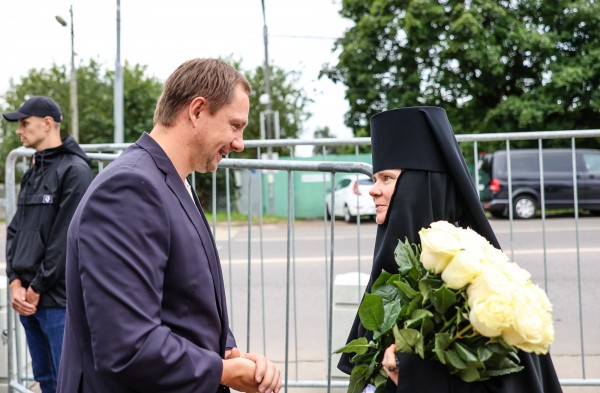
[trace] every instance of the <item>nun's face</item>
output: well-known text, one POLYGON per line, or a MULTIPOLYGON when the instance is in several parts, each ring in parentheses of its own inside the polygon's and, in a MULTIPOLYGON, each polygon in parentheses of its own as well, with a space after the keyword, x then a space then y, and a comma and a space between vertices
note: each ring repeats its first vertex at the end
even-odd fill
POLYGON ((374 185, 369 192, 369 193, 373 199, 376 206, 376 222, 381 225, 385 220, 390 202, 393 195, 396 183, 401 173, 401 169, 388 169, 390 170, 385 170, 375 173, 373 177, 374 185))

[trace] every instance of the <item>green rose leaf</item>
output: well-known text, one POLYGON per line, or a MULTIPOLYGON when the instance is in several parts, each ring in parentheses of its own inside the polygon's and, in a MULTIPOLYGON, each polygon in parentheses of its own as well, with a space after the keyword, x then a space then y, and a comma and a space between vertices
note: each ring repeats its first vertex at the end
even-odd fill
POLYGON ((435 336, 434 352, 439 360, 442 364, 446 364, 446 359, 444 353, 446 349, 450 343, 451 337, 449 333, 436 333, 435 336))
POLYGON ((454 367, 459 370, 463 370, 467 368, 467 365, 454 350, 446 350, 445 353, 446 359, 448 363, 454 367))
POLYGON ((419 335, 416 342, 414 347, 415 353, 419 355, 422 359, 425 359, 425 351, 424 336, 423 334, 419 334, 419 335))
POLYGON ((415 298, 416 296, 420 294, 419 292, 414 289, 407 283, 403 281, 395 281, 394 283, 399 289, 401 293, 406 299, 411 300, 415 298))
POLYGON ((420 335, 420 331, 413 329, 400 329, 395 325, 393 332, 395 339, 396 352, 410 353, 414 352, 413 347, 418 343, 420 335))
POLYGON ((419 280, 419 289, 421 293, 425 293, 429 291, 429 290, 441 288, 444 283, 438 276, 437 278, 429 276, 419 280))
POLYGON ((381 296, 384 304, 392 302, 397 302, 401 295, 397 286, 395 285, 386 283, 381 285, 376 289, 371 291, 372 294, 381 296))
POLYGON ((503 355, 499 354, 496 354, 490 358, 486 364, 488 368, 496 370, 505 369, 510 369, 518 365, 518 356, 513 361, 510 356, 503 355))
POLYGON ((386 284, 389 278, 394 276, 393 274, 386 272, 388 271, 383 270, 379 277, 376 279, 371 288, 371 292, 373 293, 379 287, 384 284, 386 284))
POLYGON ((361 393, 364 389, 368 382, 369 375, 368 374, 368 367, 364 365, 356 365, 352 370, 349 381, 349 385, 347 393, 361 393))
POLYGON ((374 361, 376 361, 377 356, 379 352, 375 351, 369 351, 361 355, 357 354, 352 357, 351 362, 354 364, 370 364, 374 361))
POLYGON ((467 362, 478 362, 478 358, 465 346, 459 342, 455 342, 453 345, 453 348, 459 356, 459 357, 467 362))
POLYGON ((380 372, 374 377, 372 382, 375 386, 376 388, 375 393, 381 393, 385 392, 385 390, 387 383, 388 377, 384 370, 380 368, 380 372))
POLYGON ((414 310, 412 314, 410 319, 405 322, 405 327, 409 328, 413 328, 420 327, 424 322, 424 321, 433 317, 433 314, 429 311, 425 309, 416 309, 418 310, 414 310))
POLYGON ((373 376, 376 371, 379 367, 380 363, 378 359, 380 351, 379 351, 375 353, 373 357, 371 357, 367 372, 367 375, 372 376, 373 376))
POLYGON ((385 315, 383 324, 381 327, 381 332, 386 333, 395 326, 399 316, 401 309, 401 303, 398 301, 394 301, 388 303, 384 305, 384 313, 385 315))
POLYGON ((458 376, 463 380, 466 382, 472 382, 480 380, 481 378, 480 372, 478 370, 474 365, 470 365, 464 369, 459 371, 458 376))
POLYGON ((365 354, 369 349, 373 347, 373 345, 369 344, 365 337, 361 337, 350 342, 343 347, 333 352, 337 354, 344 353, 355 353, 359 355, 365 354))
POLYGON ((397 265, 398 265, 400 274, 407 274, 414 267, 412 258, 414 258, 414 253, 412 248, 406 239, 406 242, 399 241, 398 245, 395 250, 394 254, 397 265))
POLYGON ((419 295, 411 300, 409 304, 401 311, 401 315, 405 316, 406 317, 412 316, 413 312, 417 309, 421 307, 423 300, 422 296, 419 295))
POLYGON ((382 326, 385 316, 382 296, 366 293, 359 308, 359 317, 362 324, 368 330, 375 332, 380 332, 380 326, 382 326))
POLYGON ((352 369, 351 376, 358 377, 368 377, 368 366, 364 365, 357 365, 352 369))
POLYGON ((486 346, 481 346, 477 348, 477 357, 480 362, 483 363, 490 359, 493 354, 493 352, 486 346))
POLYGON ((455 293, 444 285, 438 289, 434 289, 431 293, 430 298, 431 302, 435 309, 438 313, 443 314, 452 306, 456 303, 457 299, 455 293))
POLYGON ((507 367, 495 370, 487 370, 483 372, 482 371, 482 376, 491 377, 507 375, 513 373, 518 372, 524 369, 524 367, 519 365, 515 365, 511 367, 507 367))

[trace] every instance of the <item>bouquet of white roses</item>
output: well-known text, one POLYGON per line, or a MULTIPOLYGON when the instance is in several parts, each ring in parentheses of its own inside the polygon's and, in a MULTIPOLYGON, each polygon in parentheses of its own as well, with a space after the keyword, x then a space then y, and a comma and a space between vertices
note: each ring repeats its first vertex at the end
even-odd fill
POLYGON ((382 273, 365 296, 359 308, 359 315, 362 325, 372 333, 372 339, 360 338, 352 341, 336 353, 356 353, 348 393, 360 393, 368 383, 374 385, 377 393, 383 392, 387 376, 380 366, 383 353, 388 346, 395 342, 397 352, 414 353, 422 358, 439 361, 448 368, 449 372, 468 382, 485 380, 491 377, 521 371, 517 349, 544 355, 554 338, 550 303, 544 291, 531 282, 529 273, 515 264, 500 250, 495 248, 484 238, 470 229, 459 228, 445 221, 438 221, 420 231, 421 247, 413 247, 407 241, 399 243, 395 251, 395 258, 399 268, 399 274, 382 273))

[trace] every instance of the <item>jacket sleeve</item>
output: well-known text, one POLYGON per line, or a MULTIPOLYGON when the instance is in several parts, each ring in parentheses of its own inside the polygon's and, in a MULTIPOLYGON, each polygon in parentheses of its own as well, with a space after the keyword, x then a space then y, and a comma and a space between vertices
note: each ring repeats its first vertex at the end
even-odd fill
POLYGON ((9 284, 13 281, 19 277, 13 272, 12 267, 14 257, 12 249, 13 249, 12 244, 15 238, 16 233, 16 229, 18 226, 19 216, 17 212, 12 219, 10 224, 7 228, 6 249, 6 272, 9 284))
MULTIPOLYGON (((86 322, 90 329, 94 366, 96 370, 136 390, 148 392, 216 392, 219 386, 222 372, 222 360, 219 353, 197 345, 162 322, 163 313, 174 311, 163 309, 165 272, 170 262, 172 227, 183 223, 173 221, 163 196, 167 191, 154 185, 146 174, 119 173, 103 181, 89 196, 78 220, 78 226, 70 228, 77 231, 76 240, 78 272, 81 279, 86 322)), ((197 329, 210 329, 207 325, 197 329)), ((73 246, 71 237, 69 247, 73 246)))
POLYGON ((229 327, 228 330, 228 331, 226 343, 226 348, 232 348, 237 347, 236 341, 234 336, 233 333, 229 327))
POLYGON ((31 286, 38 293, 43 293, 54 285, 56 281, 64 275, 66 256, 66 240, 68 228, 73 215, 80 201, 92 180, 93 176, 91 169, 87 164, 82 162, 73 164, 67 167, 60 180, 61 185, 58 206, 58 210, 51 228, 43 259, 34 278, 32 279, 31 286))
MULTIPOLYGON (((14 254, 14 250, 13 243, 16 239, 18 231, 21 225, 19 211, 17 210, 10 223, 7 227, 6 250, 6 271, 9 284, 14 280, 20 278, 13 272, 14 254)), ((21 192, 24 187, 32 173, 31 167, 24 175, 21 181, 21 192)))

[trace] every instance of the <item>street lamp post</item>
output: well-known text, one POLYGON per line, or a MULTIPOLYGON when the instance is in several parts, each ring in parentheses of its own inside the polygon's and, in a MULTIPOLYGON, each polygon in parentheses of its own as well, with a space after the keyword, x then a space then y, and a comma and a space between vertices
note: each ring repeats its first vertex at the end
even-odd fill
MULTIPOLYGON (((78 101, 77 80, 75 64, 74 37, 73 8, 71 4, 70 11, 71 57, 70 87, 71 130, 72 137, 77 141, 79 141, 78 101)), ((55 16, 56 20, 64 27, 67 27, 67 23, 61 16, 55 16)))

